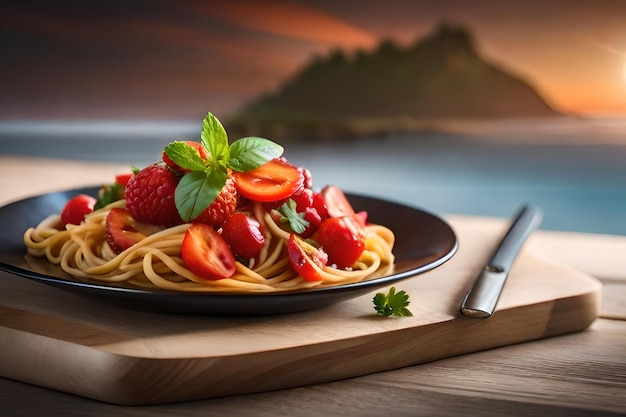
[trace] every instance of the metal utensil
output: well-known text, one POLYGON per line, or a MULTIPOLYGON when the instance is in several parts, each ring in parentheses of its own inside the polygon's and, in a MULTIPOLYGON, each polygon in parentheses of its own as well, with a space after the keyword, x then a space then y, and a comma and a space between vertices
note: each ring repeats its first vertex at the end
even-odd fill
POLYGON ((527 205, 521 208, 495 252, 482 271, 467 294, 461 306, 462 315, 472 318, 489 318, 493 313, 512 265, 519 251, 531 232, 539 226, 543 217, 542 210, 535 206, 527 205))

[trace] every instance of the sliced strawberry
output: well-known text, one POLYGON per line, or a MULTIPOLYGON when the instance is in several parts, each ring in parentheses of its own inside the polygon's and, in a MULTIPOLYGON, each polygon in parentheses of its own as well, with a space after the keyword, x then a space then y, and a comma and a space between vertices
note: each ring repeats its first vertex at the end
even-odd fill
POLYGON ((191 225, 185 233, 181 247, 181 255, 183 262, 188 269, 195 274, 203 278, 210 280, 216 280, 230 277, 236 272, 236 263, 233 254, 222 236, 211 227, 205 224, 197 223, 191 225))
POLYGON ((304 176, 296 167, 279 159, 274 159, 257 168, 246 172, 238 172, 234 174, 236 181, 237 189, 242 196, 253 201, 262 202, 273 202, 288 198, 303 188, 304 176))
POLYGON ((191 221, 194 223, 202 223, 210 225, 217 230, 222 226, 225 221, 235 213, 238 205, 239 196, 236 189, 234 179, 230 176, 226 182, 226 183, 214 201, 198 216, 191 221))
POLYGON ((120 208, 112 208, 107 216, 105 225, 106 231, 105 237, 107 242, 113 251, 118 254, 129 248, 140 241, 144 239, 151 234, 161 230, 161 228, 138 222, 133 218, 127 210, 120 208))
POLYGON ((176 207, 174 196, 175 190, 178 183, 178 179, 171 170, 159 165, 150 165, 142 170, 128 181, 125 191, 126 207, 134 219, 140 222, 168 227, 183 223, 176 207))
POLYGON ((339 187, 332 185, 328 185, 321 190, 321 194, 326 204, 329 217, 340 217, 347 216, 351 217, 355 215, 355 212, 344 193, 339 187))
POLYGON ((320 271, 327 263, 328 257, 323 249, 317 248, 296 235, 291 233, 288 241, 287 248, 291 266, 295 271, 307 281, 321 281, 320 271))

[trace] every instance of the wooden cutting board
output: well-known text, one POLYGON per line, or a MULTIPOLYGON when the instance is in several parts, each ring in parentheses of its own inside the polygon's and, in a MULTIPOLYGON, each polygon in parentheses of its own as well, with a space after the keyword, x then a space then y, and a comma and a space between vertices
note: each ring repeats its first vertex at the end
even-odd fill
POLYGON ((409 292, 414 318, 383 318, 375 315, 372 301, 373 293, 321 310, 282 316, 251 318, 221 318, 154 314, 125 310, 90 301, 55 288, 0 272, 0 375, 9 378, 116 404, 154 404, 272 390, 357 376, 585 329, 593 322, 599 313, 601 284, 589 275, 564 266, 548 263, 528 244, 515 263, 494 316, 485 320, 464 318, 458 311, 461 300, 508 225, 504 222, 485 229, 482 222, 458 221, 451 223, 459 239, 459 251, 449 262, 435 270, 399 283, 395 287, 409 292))

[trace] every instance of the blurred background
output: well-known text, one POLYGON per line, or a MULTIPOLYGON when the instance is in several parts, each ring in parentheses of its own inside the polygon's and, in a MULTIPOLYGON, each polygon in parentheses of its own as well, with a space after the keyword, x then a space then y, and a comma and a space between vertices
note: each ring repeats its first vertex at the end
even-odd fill
POLYGON ((311 169, 316 188, 331 183, 350 191, 401 202, 435 212, 511 217, 522 203, 538 204, 544 211, 543 229, 626 235, 626 2, 569 0, 510 2, 486 0, 389 0, 333 1, 329 0, 127 1, 88 2, 77 0, 39 1, 4 0, 0 5, 0 156, 28 156, 123 163, 140 167, 159 160, 162 147, 172 140, 199 140, 201 122, 208 111, 217 115, 226 127, 231 141, 243 136, 263 136, 285 145, 288 160, 311 169))

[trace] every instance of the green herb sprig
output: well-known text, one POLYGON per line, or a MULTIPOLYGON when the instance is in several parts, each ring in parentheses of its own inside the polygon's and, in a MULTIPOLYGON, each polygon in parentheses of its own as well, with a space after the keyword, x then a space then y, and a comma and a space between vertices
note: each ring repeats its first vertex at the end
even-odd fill
POLYGON ((410 303, 408 294, 403 290, 396 292, 395 287, 391 287, 387 294, 381 292, 376 294, 373 299, 375 309, 378 315, 388 317, 392 316, 401 317, 409 317, 413 316, 412 312, 407 307, 410 303))
POLYGON ((278 210, 282 215, 279 221, 284 224, 288 223, 291 229, 296 233, 300 234, 304 232, 309 225, 308 221, 304 219, 305 214, 297 212, 296 206, 297 206, 296 202, 292 199, 288 199, 284 204, 280 206, 278 210))
POLYGON ((189 171, 183 175, 176 189, 174 197, 178 212, 183 221, 188 222, 202 213, 217 197, 226 183, 229 169, 240 172, 252 170, 275 158, 281 156, 284 151, 283 147, 268 139, 257 137, 245 137, 237 140, 229 145, 226 130, 218 119, 210 111, 202 123, 201 144, 208 152, 210 157, 203 159, 197 149, 183 141, 173 141, 163 149, 169 158, 179 166, 189 171))

